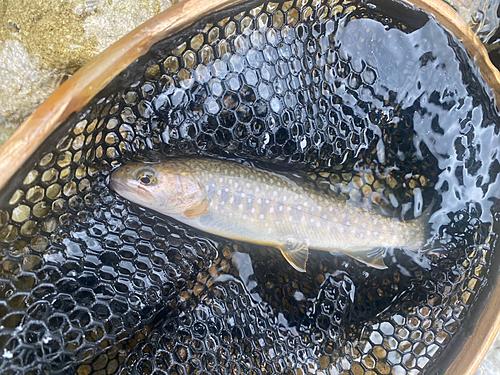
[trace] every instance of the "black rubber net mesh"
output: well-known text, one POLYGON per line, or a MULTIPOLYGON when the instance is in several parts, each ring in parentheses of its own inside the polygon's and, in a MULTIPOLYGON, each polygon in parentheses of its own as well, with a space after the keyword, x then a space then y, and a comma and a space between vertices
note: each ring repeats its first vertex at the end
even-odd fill
POLYGON ((447 366, 468 334, 488 290, 488 277, 495 277, 495 234, 498 161, 498 117, 490 92, 461 45, 426 14, 395 4, 310 0, 249 4, 209 16, 182 33, 156 44, 150 52, 129 67, 81 111, 71 116, 44 144, 0 195, 0 373, 120 374, 404 374, 435 373, 438 365, 447 366), (384 215, 409 220, 430 209, 428 251, 417 254, 401 249, 386 249, 386 270, 373 269, 344 255, 311 251, 307 274, 294 271, 276 249, 240 243, 202 233, 120 198, 108 187, 110 171, 129 160, 149 160, 180 155, 198 155, 233 160, 290 175, 305 184, 384 215))

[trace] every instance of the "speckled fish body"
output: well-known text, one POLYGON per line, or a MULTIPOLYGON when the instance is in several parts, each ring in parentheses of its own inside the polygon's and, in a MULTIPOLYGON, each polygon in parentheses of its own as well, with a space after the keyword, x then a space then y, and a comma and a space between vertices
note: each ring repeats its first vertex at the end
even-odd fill
POLYGON ((414 250, 424 244, 424 227, 419 220, 402 222, 367 211, 314 190, 304 187, 281 175, 233 162, 198 158, 183 158, 164 161, 155 164, 133 163, 119 168, 111 175, 111 186, 120 195, 138 204, 152 209, 200 230, 220 236, 251 243, 278 247, 288 261, 299 271, 304 271, 309 248, 332 252, 341 251, 377 268, 385 268, 382 257, 383 247, 404 247, 414 250))

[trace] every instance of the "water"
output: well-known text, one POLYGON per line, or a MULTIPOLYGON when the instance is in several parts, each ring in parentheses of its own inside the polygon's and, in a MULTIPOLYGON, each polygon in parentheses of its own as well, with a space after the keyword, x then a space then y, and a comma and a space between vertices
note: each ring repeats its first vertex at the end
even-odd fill
POLYGON ((406 373, 403 365, 417 372, 432 365, 454 337, 458 340, 477 296, 486 286, 489 266, 496 256, 490 247, 498 206, 498 116, 491 94, 463 49, 434 22, 419 14, 404 28, 383 11, 358 4, 351 6, 278 4, 277 9, 261 9, 208 27, 202 43, 194 37, 167 57, 174 46, 168 42, 155 46, 148 64, 133 65, 126 73, 134 84, 116 81, 83 111, 63 125, 62 133, 54 135, 53 156, 37 161, 35 178, 19 183, 1 197, 0 236, 3 251, 1 295, 9 304, 2 312, 4 354, 2 368, 86 369, 123 369, 142 374, 158 370, 181 373, 197 368, 209 373, 223 373, 228 368, 236 373, 337 373, 349 369, 356 374, 366 368, 406 373), (420 256, 396 249, 386 251, 387 270, 375 270, 344 256, 312 251, 307 274, 295 273, 277 251, 208 236, 123 200, 108 188, 110 170, 137 156, 154 157, 191 154, 231 159, 301 176, 303 183, 389 216, 410 220, 433 204, 429 228, 434 251, 420 256), (32 187, 39 186, 46 194, 27 194, 32 187), (17 188, 21 189, 10 206, 6 203, 17 188), (36 236, 41 236, 51 243, 45 248, 36 236), (29 294, 26 304, 13 298, 29 294), (45 201, 50 212, 34 206, 45 201), (59 349, 69 345, 69 354, 59 349))

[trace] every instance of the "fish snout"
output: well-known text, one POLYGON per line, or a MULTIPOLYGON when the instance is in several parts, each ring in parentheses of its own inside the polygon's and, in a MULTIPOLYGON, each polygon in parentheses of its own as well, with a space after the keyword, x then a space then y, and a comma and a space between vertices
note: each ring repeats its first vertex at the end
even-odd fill
POLYGON ((110 179, 110 188, 116 192, 120 196, 134 203, 148 207, 156 206, 157 201, 154 195, 149 191, 133 181, 127 180, 123 180, 116 176, 112 175, 110 179))
POLYGON ((111 173, 110 178, 110 186, 113 190, 117 191, 117 189, 121 186, 125 186, 124 181, 127 181, 126 177, 127 173, 127 167, 120 167, 111 173))

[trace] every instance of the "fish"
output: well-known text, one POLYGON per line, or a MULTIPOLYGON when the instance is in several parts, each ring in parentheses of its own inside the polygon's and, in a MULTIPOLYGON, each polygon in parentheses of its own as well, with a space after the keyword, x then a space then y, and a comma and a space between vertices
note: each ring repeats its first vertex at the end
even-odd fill
POLYGON ((210 234, 238 241, 278 248, 287 261, 299 272, 305 272, 310 249, 332 252, 342 252, 372 267, 382 269, 387 268, 382 257, 386 248, 397 247, 417 251, 425 242, 425 223, 419 218, 407 221, 400 221, 351 204, 306 186, 281 174, 230 161, 199 157, 168 158, 157 162, 133 162, 124 164, 113 171, 110 177, 110 187, 120 196, 134 203, 162 214, 189 226, 210 234))

